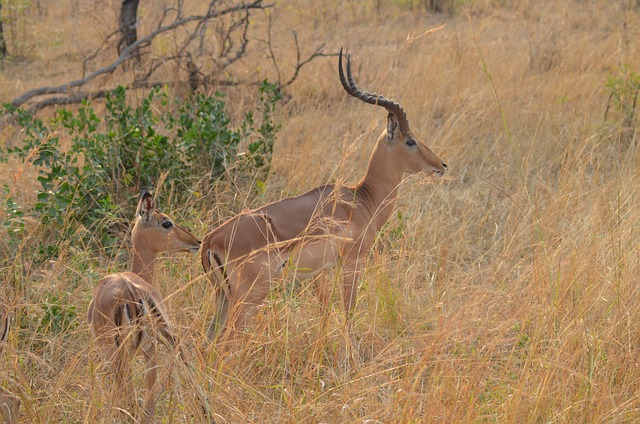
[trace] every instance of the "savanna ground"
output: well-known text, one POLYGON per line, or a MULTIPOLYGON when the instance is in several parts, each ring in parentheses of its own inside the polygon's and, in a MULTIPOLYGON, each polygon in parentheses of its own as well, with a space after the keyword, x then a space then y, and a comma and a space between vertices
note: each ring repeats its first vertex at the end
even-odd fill
MULTIPOLYGON (((427 13, 423 5, 404 2, 277 2, 272 10, 275 46, 284 73, 295 60, 290 31, 295 30, 303 47, 322 40, 331 54, 346 46, 353 55, 354 74, 361 87, 401 101, 415 132, 450 166, 446 178, 437 180, 410 177, 402 184, 395 214, 381 233, 368 259, 353 320, 356 335, 355 364, 345 360, 344 318, 339 302, 334 301, 326 333, 320 334, 321 307, 305 283, 280 282, 252 323, 249 336, 227 362, 219 362, 203 340, 211 312, 211 290, 196 256, 174 255, 163 260, 156 279, 183 344, 190 350, 190 368, 165 358, 162 369, 173 368, 173 377, 159 376, 163 390, 156 416, 158 422, 629 422, 640 420, 640 197, 639 110, 633 108, 633 85, 614 96, 604 119, 613 88, 606 81, 633 82, 640 70, 640 5, 631 1, 483 1, 455 2, 448 14, 427 13), (414 37, 442 24, 446 27, 425 37, 414 37)), ((112 422, 126 415, 110 405, 110 391, 90 342, 85 312, 98 277, 130 266, 126 255, 111 259, 79 246, 66 246, 57 257, 35 263, 27 247, 15 249, 3 263, 0 293, 17 318, 2 359, 0 382, 22 398, 21 422, 112 422), (40 327, 52 304, 66 311, 65 333, 45 332, 40 327)), ((160 204, 163 209, 201 236, 238 210, 302 192, 326 181, 355 182, 363 173, 374 141, 385 125, 385 112, 348 97, 338 83, 335 57, 323 57, 304 68, 276 112, 282 127, 277 136, 271 174, 259 196, 248 196, 228 184, 206 204, 160 204)), ((8 101, 33 87, 76 79, 81 53, 94 49, 117 24, 117 3, 63 0, 39 15, 26 13, 23 57, 0 64, 0 101, 8 101)), ((0 165, 0 177, 27 206, 34 199, 35 169, 14 161, 0 165)), ((276 78, 254 46, 232 72, 257 72, 276 78)), ((240 114, 247 94, 227 88, 231 109, 240 114)), ((0 132, 0 144, 10 146, 20 141, 19 134, 7 127, 0 132)), ((38 235, 39 222, 28 221, 23 246, 38 235)), ((122 250, 126 252, 129 236, 122 233, 122 250)))

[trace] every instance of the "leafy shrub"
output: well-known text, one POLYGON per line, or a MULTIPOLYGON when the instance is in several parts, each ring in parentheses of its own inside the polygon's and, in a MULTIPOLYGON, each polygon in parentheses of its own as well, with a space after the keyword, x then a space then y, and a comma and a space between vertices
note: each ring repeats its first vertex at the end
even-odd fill
MULTIPOLYGON (((61 235, 66 239, 82 238, 81 243, 109 246, 115 242, 114 234, 121 235, 133 212, 136 194, 142 186, 153 186, 164 176, 175 186, 174 201, 181 202, 197 182, 211 182, 226 175, 231 167, 253 176, 265 177, 270 165, 275 137, 280 126, 273 121, 276 104, 281 97, 275 85, 264 81, 259 89, 259 101, 255 109, 247 111, 239 128, 234 128, 225 108, 224 96, 218 92, 212 96, 196 94, 188 98, 170 100, 167 94, 155 88, 135 107, 128 105, 125 88, 119 87, 107 95, 105 101, 106 110, 103 120, 98 116, 90 103, 85 102, 74 112, 64 109, 60 110, 48 125, 28 112, 7 104, 2 112, 11 114, 23 131, 24 138, 19 145, 8 150, 8 154, 30 159, 38 169, 40 186, 37 192, 37 201, 31 212, 54 234, 61 235), (69 138, 69 148, 62 147, 62 134, 69 138), (175 113, 158 111, 173 108, 175 113), (240 155, 240 149, 247 149, 246 154, 240 155), (82 226, 89 231, 78 231, 82 226)), ((21 210, 7 193, 5 209, 14 219, 9 231, 20 232, 21 210)))
POLYGON ((605 121, 608 117, 611 110, 614 119, 619 121, 623 127, 628 128, 633 126, 635 119, 635 114, 639 90, 640 92, 640 74, 636 73, 629 67, 625 67, 619 71, 617 75, 609 77, 606 82, 606 87, 609 93, 609 97, 605 113, 605 121))
POLYGON ((44 312, 40 320, 38 327, 38 332, 42 334, 54 333, 55 334, 62 334, 67 333, 77 327, 78 323, 76 319, 78 314, 77 315, 76 307, 71 305, 54 296, 52 296, 45 301, 42 305, 44 312))

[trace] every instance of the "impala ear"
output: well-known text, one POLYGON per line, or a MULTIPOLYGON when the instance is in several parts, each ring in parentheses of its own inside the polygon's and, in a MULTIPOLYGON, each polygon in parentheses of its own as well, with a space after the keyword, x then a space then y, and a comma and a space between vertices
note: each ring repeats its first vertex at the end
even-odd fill
POLYGON ((137 208, 136 215, 141 217, 147 221, 150 219, 150 214, 155 208, 155 202, 153 198, 147 189, 143 188, 140 193, 138 206, 137 208))
POLYGON ((399 123, 397 118, 395 114, 389 112, 387 122, 386 141, 389 143, 394 143, 397 141, 399 132, 399 123))

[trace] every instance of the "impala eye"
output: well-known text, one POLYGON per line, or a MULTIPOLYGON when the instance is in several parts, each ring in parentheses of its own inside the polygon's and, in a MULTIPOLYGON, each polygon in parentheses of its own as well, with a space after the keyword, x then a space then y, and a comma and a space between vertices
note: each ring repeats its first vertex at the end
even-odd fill
POLYGON ((172 228, 173 227, 173 223, 170 221, 165 221, 161 224, 163 228, 168 229, 172 228))
POLYGON ((406 145, 410 147, 416 146, 416 141, 412 139, 410 139, 406 141, 406 145))

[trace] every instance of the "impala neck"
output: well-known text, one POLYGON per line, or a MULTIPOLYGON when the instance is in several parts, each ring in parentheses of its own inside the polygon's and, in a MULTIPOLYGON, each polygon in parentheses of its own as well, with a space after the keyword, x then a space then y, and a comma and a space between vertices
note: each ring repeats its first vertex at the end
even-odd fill
POLYGON ((402 180, 403 172, 393 165, 393 158, 388 155, 383 145, 384 141, 381 138, 376 144, 372 153, 365 176, 360 181, 355 187, 356 192, 372 216, 371 220, 377 232, 386 222, 389 218, 393 210, 397 196, 398 186, 402 180))
POLYGON ((139 276, 149 284, 153 284, 155 264, 157 255, 157 253, 149 249, 138 249, 134 242, 133 249, 133 261, 132 272, 139 276))

